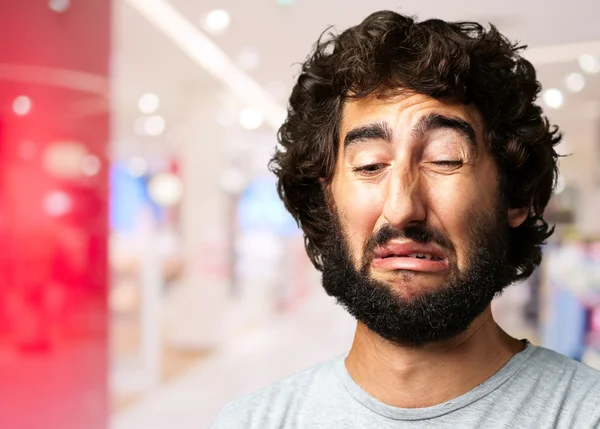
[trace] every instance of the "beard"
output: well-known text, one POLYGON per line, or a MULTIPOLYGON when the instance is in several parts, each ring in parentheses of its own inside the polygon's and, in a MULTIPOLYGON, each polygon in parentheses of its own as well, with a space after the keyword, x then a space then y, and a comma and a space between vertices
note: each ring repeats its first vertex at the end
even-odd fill
MULTIPOLYGON (((382 226, 365 243, 359 269, 355 267, 348 238, 344 232, 336 209, 332 210, 332 234, 329 244, 323 253, 322 283, 327 293, 335 298, 353 316, 368 327, 371 331, 396 344, 411 347, 420 347, 427 344, 451 339, 466 331, 475 319, 482 314, 492 301, 509 283, 510 272, 507 268, 507 254, 509 246, 509 227, 506 217, 506 211, 495 208, 492 213, 480 212, 472 213, 470 226, 467 235, 469 239, 465 268, 460 270, 456 261, 456 250, 451 241, 443 234, 425 225, 413 225, 400 230, 388 224, 382 226), (442 247, 450 256, 450 270, 445 283, 411 297, 403 296, 401 291, 395 290, 389 285, 372 277, 370 267, 374 247, 387 245, 389 240, 403 238, 422 244, 432 243, 442 247)), ((397 272, 400 282, 408 282, 422 275, 411 271, 397 272)))

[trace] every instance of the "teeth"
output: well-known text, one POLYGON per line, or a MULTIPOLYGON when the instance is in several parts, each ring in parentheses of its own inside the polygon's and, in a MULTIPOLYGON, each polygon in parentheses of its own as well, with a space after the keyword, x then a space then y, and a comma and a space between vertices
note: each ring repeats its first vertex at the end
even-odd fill
POLYGON ((413 253, 415 254, 410 254, 409 257, 414 257, 420 259, 425 259, 432 260, 432 256, 427 254, 413 253))
POLYGON ((436 261, 440 261, 441 259, 442 258, 428 254, 414 253, 407 256, 412 257, 419 259, 424 259, 436 261))

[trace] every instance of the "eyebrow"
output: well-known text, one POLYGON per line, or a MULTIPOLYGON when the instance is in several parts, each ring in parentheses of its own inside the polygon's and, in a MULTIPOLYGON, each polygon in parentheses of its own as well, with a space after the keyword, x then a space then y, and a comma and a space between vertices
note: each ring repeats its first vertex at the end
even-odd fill
POLYGON ((429 132, 442 129, 448 129, 457 132, 469 141, 474 149, 477 149, 476 133, 473 127, 466 121, 458 117, 444 115, 437 113, 431 113, 420 118, 419 120, 412 130, 411 135, 414 138, 419 139, 429 132))
POLYGON ((344 139, 344 148, 347 148, 352 145, 361 142, 372 140, 383 140, 389 143, 393 142, 393 132, 390 126, 385 122, 375 122, 370 124, 352 129, 346 135, 344 139))
MULTIPOLYGON (((445 115, 437 113, 431 113, 420 118, 410 134, 414 138, 419 139, 429 132, 442 129, 448 129, 459 133, 469 141, 474 149, 477 149, 476 136, 474 128, 466 121, 458 117, 445 115)), ((346 149, 350 146, 357 143, 372 140, 383 140, 389 143, 393 142, 393 132, 390 126, 385 122, 376 122, 352 129, 346 135, 344 139, 344 148, 346 149)))

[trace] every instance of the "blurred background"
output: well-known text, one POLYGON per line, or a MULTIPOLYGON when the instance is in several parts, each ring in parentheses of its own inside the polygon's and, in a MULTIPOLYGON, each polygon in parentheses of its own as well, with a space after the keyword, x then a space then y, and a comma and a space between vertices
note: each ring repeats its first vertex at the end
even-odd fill
POLYGON ((537 68, 545 90, 539 99, 551 120, 562 127, 566 138, 560 146, 560 179, 546 216, 558 229, 546 247, 544 263, 527 282, 510 287, 494 304, 495 315, 507 332, 600 368, 600 25, 600 3, 593 0, 549 2, 543 0, 484 2, 477 1, 301 0, 0 0, 0 258, 0 429, 182 429, 207 427, 225 402, 349 349, 355 322, 321 290, 319 276, 305 256, 301 233, 278 199, 267 163, 276 143, 275 132, 285 116, 286 101, 303 60, 328 24, 342 30, 381 8, 420 16, 495 23, 504 34, 530 46, 525 54, 537 68))

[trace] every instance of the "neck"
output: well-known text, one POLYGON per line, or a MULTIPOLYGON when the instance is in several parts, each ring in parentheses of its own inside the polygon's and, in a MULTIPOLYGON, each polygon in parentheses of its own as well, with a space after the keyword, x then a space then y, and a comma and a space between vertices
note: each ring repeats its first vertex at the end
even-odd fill
POLYGON ((346 366, 349 373, 361 388, 375 398, 388 405, 403 408, 420 408, 436 405, 455 398, 471 390, 489 378, 505 365, 515 354, 523 349, 523 343, 509 336, 496 324, 489 308, 474 321, 468 330, 452 340, 418 347, 405 347, 389 342, 371 331, 362 322, 358 323, 353 344, 346 361, 346 366))

